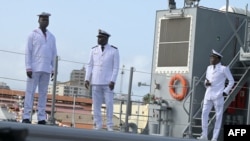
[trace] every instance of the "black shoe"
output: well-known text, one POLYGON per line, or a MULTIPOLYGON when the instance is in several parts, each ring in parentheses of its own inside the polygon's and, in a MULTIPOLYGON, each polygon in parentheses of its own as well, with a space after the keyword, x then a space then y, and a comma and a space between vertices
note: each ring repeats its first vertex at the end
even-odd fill
POLYGON ((28 119, 24 119, 23 118, 22 123, 26 123, 31 124, 31 121, 28 119))
POLYGON ((46 123, 46 121, 44 120, 40 120, 42 121, 38 121, 38 125, 39 124, 45 125, 46 123))

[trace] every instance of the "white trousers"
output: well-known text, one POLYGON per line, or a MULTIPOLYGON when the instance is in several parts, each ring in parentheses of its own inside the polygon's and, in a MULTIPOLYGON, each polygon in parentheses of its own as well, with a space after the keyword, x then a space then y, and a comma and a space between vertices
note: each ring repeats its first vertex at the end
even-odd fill
POLYGON ((103 123, 102 122, 102 114, 101 110, 103 102, 105 102, 106 106, 106 112, 107 124, 106 122, 107 127, 112 127, 113 125, 113 99, 114 95, 113 91, 111 91, 108 85, 92 85, 92 97, 94 109, 94 123, 97 129, 98 128, 102 128, 103 123))
POLYGON ((33 72, 32 74, 32 78, 30 79, 29 77, 27 80, 25 97, 24 104, 24 108, 23 119, 31 119, 31 114, 33 107, 34 96, 37 86, 38 88, 38 94, 39 94, 37 107, 38 113, 37 118, 38 121, 42 120, 46 120, 46 111, 47 94, 48 86, 50 78, 50 74, 45 72, 33 72))
POLYGON ((212 100, 208 100, 204 99, 204 101, 202 113, 202 135, 206 137, 207 137, 208 133, 208 122, 209 114, 213 106, 214 106, 216 114, 216 119, 213 132, 213 136, 212 139, 216 139, 216 141, 218 137, 220 132, 221 125, 223 113, 224 101, 224 97, 219 97, 218 99, 212 100))

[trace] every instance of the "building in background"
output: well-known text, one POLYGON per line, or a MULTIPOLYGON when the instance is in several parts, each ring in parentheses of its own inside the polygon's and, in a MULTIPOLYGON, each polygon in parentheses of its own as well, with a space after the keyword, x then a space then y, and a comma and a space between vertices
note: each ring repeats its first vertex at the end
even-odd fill
MULTIPOLYGON (((84 80, 86 71, 84 67, 82 69, 78 70, 72 70, 71 74, 70 75, 70 80, 66 82, 57 82, 56 87, 56 95, 67 96, 87 97, 90 97, 90 91, 85 88, 84 85, 84 80)), ((48 92, 48 94, 52 94, 53 92, 53 86, 51 85, 49 85, 48 92)))
POLYGON ((78 70, 72 70, 71 74, 70 75, 70 84, 76 86, 80 86, 84 87, 84 80, 86 71, 84 67, 82 69, 78 70))
POLYGON ((0 89, 8 89, 9 91, 10 87, 4 82, 0 82, 0 89))

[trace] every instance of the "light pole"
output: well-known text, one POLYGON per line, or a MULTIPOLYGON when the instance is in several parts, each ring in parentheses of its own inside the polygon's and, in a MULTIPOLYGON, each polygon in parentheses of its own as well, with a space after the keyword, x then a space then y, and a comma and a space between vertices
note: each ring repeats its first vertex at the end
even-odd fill
POLYGON ((123 111, 122 110, 122 106, 124 103, 124 99, 121 99, 120 104, 120 109, 119 120, 120 130, 122 130, 122 117, 123 111))
POLYGON ((53 85, 52 98, 51 114, 50 118, 49 119, 51 125, 55 125, 55 116, 54 118, 55 113, 55 109, 56 93, 57 77, 58 71, 57 73, 58 68, 58 64, 59 56, 56 56, 55 60, 53 61, 55 62, 54 75, 52 79, 50 80, 53 81, 53 85))
POLYGON ((75 106, 76 94, 73 94, 73 103, 72 116, 72 127, 76 128, 75 127, 75 106))

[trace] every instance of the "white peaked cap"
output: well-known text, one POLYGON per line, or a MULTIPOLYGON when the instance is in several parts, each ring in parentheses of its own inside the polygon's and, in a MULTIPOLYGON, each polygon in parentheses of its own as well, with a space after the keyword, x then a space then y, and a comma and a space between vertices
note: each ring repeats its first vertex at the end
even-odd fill
POLYGON ((220 53, 216 52, 213 48, 212 50, 212 54, 210 55, 215 55, 221 57, 222 58, 223 57, 220 53))
POLYGON ((37 15, 38 16, 51 16, 51 14, 46 12, 43 12, 37 15))
POLYGON ((111 35, 105 31, 100 29, 99 28, 97 37, 102 36, 110 37, 111 35))

